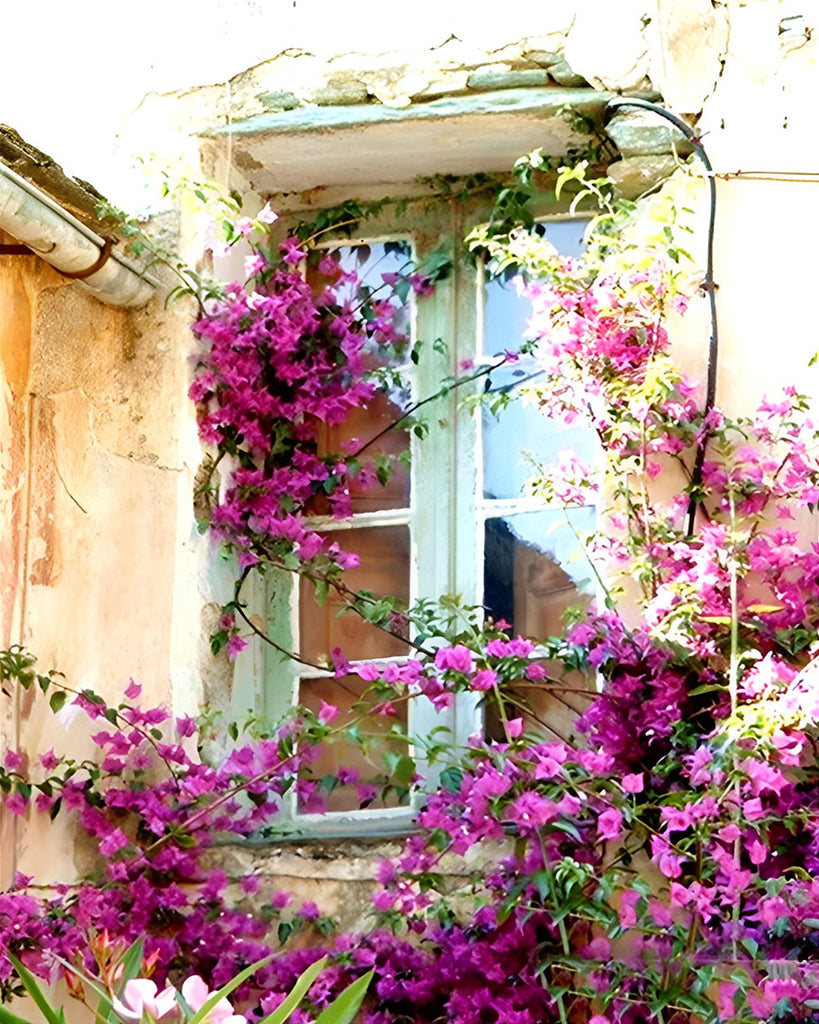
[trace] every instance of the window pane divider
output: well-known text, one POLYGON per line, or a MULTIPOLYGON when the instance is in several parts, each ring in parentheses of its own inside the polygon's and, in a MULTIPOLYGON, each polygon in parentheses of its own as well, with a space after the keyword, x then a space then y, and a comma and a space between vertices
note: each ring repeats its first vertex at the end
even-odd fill
POLYGON ((412 515, 411 508, 401 508, 399 509, 375 510, 368 512, 354 513, 351 517, 340 519, 325 515, 309 517, 307 521, 310 527, 318 532, 330 530, 334 531, 351 530, 372 526, 406 525, 410 523, 412 515))
POLYGON ((536 497, 518 497, 520 498, 497 499, 482 499, 477 502, 479 516, 486 518, 504 517, 524 513, 551 511, 569 511, 582 508, 594 508, 594 504, 567 507, 563 503, 555 501, 550 502, 536 497))

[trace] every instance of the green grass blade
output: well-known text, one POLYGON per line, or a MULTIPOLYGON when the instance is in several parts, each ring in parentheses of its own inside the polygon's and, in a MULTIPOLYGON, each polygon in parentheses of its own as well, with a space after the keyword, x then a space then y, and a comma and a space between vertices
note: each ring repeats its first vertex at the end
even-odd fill
POLYGON ((21 1017, 9 1010, 0 1004, 0 1024, 32 1024, 32 1022, 21 1017))
MULTIPOLYGON (((121 962, 123 969, 123 981, 126 982, 139 977, 142 968, 144 955, 144 939, 140 937, 131 944, 121 958, 121 962)), ((109 995, 98 990, 100 996, 97 1011, 97 1018, 112 1024, 120 1019, 114 1008, 109 995)))
POLYGON ((55 954, 52 954, 55 960, 64 966, 65 969, 76 977, 86 986, 92 989, 99 997, 101 1002, 109 1000, 109 995, 106 989, 102 986, 93 978, 63 958, 55 954))
POLYGON ((270 955, 256 962, 243 970, 208 998, 199 1010, 195 1012, 187 1024, 200 1024, 218 1003, 262 967, 271 962, 275 954, 270 955))
POLYGON ((32 973, 19 961, 15 955, 7 951, 7 956, 26 990, 45 1017, 49 1024, 63 1024, 64 1015, 51 1005, 43 990, 32 973))
POLYGON ((316 1020, 315 1024, 351 1024, 361 1005, 375 971, 371 970, 366 974, 357 979, 344 989, 336 999, 329 1006, 325 1008, 316 1020))
POLYGON ((283 1024, 296 1008, 307 991, 326 965, 327 957, 325 956, 312 964, 302 973, 285 999, 274 1011, 262 1020, 258 1024, 283 1024))
POLYGON ((144 940, 141 936, 139 939, 135 940, 123 955, 121 961, 124 971, 123 976, 125 981, 131 980, 139 977, 143 962, 144 954, 144 940))

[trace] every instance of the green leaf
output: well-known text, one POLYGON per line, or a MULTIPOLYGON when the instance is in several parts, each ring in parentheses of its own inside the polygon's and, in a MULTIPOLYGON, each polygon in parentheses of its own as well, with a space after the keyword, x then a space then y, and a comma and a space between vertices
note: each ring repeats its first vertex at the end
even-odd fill
POLYGON ((52 1006, 33 974, 21 963, 13 953, 8 950, 6 954, 27 992, 43 1014, 49 1024, 65 1024, 63 1010, 52 1006))
POLYGON ((315 1024, 351 1024, 361 1005, 375 971, 371 970, 366 974, 352 982, 329 1006, 325 1008, 316 1020, 315 1024))
POLYGON ((272 961, 275 954, 270 955, 255 962, 237 974, 227 983, 211 995, 199 1009, 189 1018, 188 1024, 201 1024, 220 1001, 231 993, 258 970, 272 961))
POLYGON ((3 1006, 0 1006, 0 1024, 32 1024, 32 1022, 15 1014, 3 1006))
POLYGON ((217 655, 226 645, 229 638, 228 632, 225 630, 220 630, 210 636, 210 644, 212 655, 217 655))
POLYGON ((327 957, 325 956, 310 965, 299 977, 291 990, 281 1004, 270 1014, 258 1024, 283 1024, 291 1015, 296 1008, 307 991, 326 965, 327 957))
POLYGON ((57 690, 51 694, 49 701, 49 705, 53 714, 59 712, 65 704, 68 696, 65 691, 57 690))
POLYGON ((177 832, 172 834, 172 838, 176 845, 182 849, 188 849, 195 848, 197 844, 196 838, 188 832, 177 832))
POLYGON ((451 764, 440 773, 440 783, 446 790, 452 793, 458 793, 461 787, 463 778, 463 773, 461 769, 451 764))
POLYGON ((121 962, 123 969, 123 977, 125 981, 131 980, 139 976, 142 968, 142 963, 144 955, 144 938, 139 938, 132 943, 122 957, 121 962))

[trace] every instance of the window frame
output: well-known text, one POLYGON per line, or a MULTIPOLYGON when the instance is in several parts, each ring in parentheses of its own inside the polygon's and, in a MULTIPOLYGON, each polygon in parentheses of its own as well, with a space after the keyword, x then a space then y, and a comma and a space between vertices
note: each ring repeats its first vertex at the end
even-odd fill
MULTIPOLYGON (((410 600, 460 593, 468 604, 479 605, 483 598, 484 525, 491 516, 563 508, 536 498, 486 499, 483 495, 481 414, 465 408, 460 387, 435 400, 425 410, 429 431, 423 441, 411 434, 410 508, 355 513, 350 519, 336 520, 329 516, 313 517, 311 525, 335 532, 390 525, 406 525, 410 532, 410 600)), ((452 273, 436 285, 434 295, 410 302, 411 344, 419 338, 426 342, 417 365, 407 364, 414 402, 438 391, 443 378, 456 378, 464 361, 479 366, 492 359, 483 349, 483 288, 486 269, 468 253, 463 241, 471 227, 487 219, 489 209, 480 202, 411 200, 401 219, 382 214, 367 222, 365 231, 323 239, 316 249, 391 241, 407 241, 416 260, 445 246, 452 259, 452 273), (439 337, 446 341, 445 351, 438 351, 431 343, 439 337)), ((274 839, 391 837, 408 833, 427 793, 445 765, 425 765, 421 750, 409 748, 428 784, 413 791, 407 806, 307 813, 298 810, 293 789, 282 800, 281 815, 265 831, 274 839)), ((265 644, 255 641, 236 660, 232 706, 245 712, 249 707, 273 722, 298 703, 300 678, 333 678, 334 672, 309 669, 265 644)), ((266 623, 278 618, 274 639, 288 650, 299 651, 299 581, 283 570, 271 570, 264 581, 254 574, 245 594, 250 612, 266 623)), ((453 707, 437 713, 426 697, 411 700, 407 733, 418 736, 444 726, 455 746, 465 748, 469 738, 484 729, 479 694, 458 694, 453 707)), ((556 205, 545 212, 543 220, 581 219, 556 205)))

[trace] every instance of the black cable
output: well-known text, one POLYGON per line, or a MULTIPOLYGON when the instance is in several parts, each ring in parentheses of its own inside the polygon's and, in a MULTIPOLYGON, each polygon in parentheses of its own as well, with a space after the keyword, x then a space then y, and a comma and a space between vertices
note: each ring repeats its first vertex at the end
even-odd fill
MULTIPOLYGON (((617 111, 628 107, 644 109, 661 116, 679 130, 689 142, 705 168, 709 191, 709 218, 705 276, 703 287, 709 298, 711 329, 708 362, 706 399, 703 414, 705 419, 715 405, 718 353, 718 341, 717 318, 713 269, 713 250, 716 208, 716 188, 713 167, 698 137, 690 126, 678 117, 659 105, 639 98, 619 97, 608 102, 604 114, 605 125, 617 111)), ((690 487, 690 499, 687 512, 687 537, 693 536, 696 514, 697 496, 702 480, 702 469, 707 445, 710 438, 709 431, 705 430, 697 448, 690 487)))

